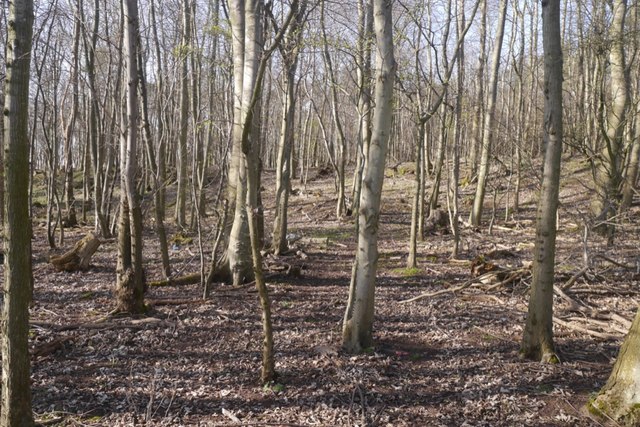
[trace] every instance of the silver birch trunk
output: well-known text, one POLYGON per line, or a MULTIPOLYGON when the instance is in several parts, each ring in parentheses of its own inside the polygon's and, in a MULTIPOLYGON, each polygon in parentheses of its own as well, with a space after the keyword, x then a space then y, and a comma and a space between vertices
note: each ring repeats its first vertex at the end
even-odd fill
POLYGON ((393 112, 393 91, 396 69, 393 45, 391 0, 373 0, 374 24, 377 47, 377 56, 375 98, 375 106, 372 124, 372 138, 365 167, 358 219, 359 223, 358 244, 354 269, 355 279, 349 293, 349 298, 343 324, 343 347, 350 352, 359 352, 371 346, 373 329, 375 288, 378 254, 377 243, 381 194, 384 177, 384 170, 393 112))
POLYGON ((556 355, 553 340, 553 295, 556 231, 556 217, 558 202, 563 133, 562 112, 562 69, 563 63, 560 32, 560 0, 543 0, 542 5, 543 27, 545 118, 543 131, 546 144, 541 191, 537 211, 536 237, 534 251, 533 278, 526 322, 521 350, 521 356, 547 363, 557 363, 558 359, 556 355))

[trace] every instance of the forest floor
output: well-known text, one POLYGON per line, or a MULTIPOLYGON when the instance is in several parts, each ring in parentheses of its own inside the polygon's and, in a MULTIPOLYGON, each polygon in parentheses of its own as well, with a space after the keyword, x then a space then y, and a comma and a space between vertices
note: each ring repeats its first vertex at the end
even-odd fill
MULTIPOLYGON (((406 263, 414 174, 389 171, 384 188, 379 244, 380 252, 376 293, 375 346, 361 355, 346 354, 340 349, 341 329, 355 245, 353 220, 336 220, 332 175, 312 173, 306 186, 294 183, 295 193, 290 200, 290 232, 303 236, 287 256, 266 258, 275 332, 277 382, 267 387, 259 383, 262 337, 258 297, 252 284, 236 287, 215 284, 210 300, 203 301, 200 285, 149 288, 147 298, 150 308, 147 318, 104 318, 114 307, 116 240, 107 238, 94 256, 89 272, 57 273, 47 261, 49 254, 44 227, 35 225, 34 249, 35 303, 32 309, 31 345, 34 412, 50 425, 89 426, 151 425, 156 426, 573 426, 609 425, 584 411, 585 402, 606 382, 626 329, 638 306, 638 253, 640 230, 630 221, 622 219, 613 248, 593 233, 587 239, 590 268, 566 291, 567 299, 555 295, 555 336, 561 364, 547 365, 518 358, 531 279, 525 268, 532 259, 537 188, 532 177, 524 181, 519 212, 504 214, 509 177, 498 177, 496 221, 489 235, 493 190, 488 192, 484 227, 478 230, 463 226, 459 260, 450 260, 452 237, 445 229, 434 230, 419 245, 419 269, 407 270, 406 263), (402 302, 420 294, 453 289, 471 280, 471 262, 479 256, 519 276, 496 287, 497 280, 410 302, 402 302), (302 275, 286 275, 287 265, 300 266, 302 275)), ((587 165, 575 160, 563 167, 556 282, 560 287, 583 268, 583 216, 593 195, 583 183, 591 182, 587 165)), ((200 271, 196 233, 192 242, 177 240, 170 250, 176 275, 200 271)), ((150 218, 151 207, 146 205, 145 267, 148 280, 160 278, 159 256, 150 218)), ((273 212, 272 172, 265 173, 266 228, 270 230, 273 212)), ((466 219, 475 185, 461 187, 461 218, 466 219)), ((66 249, 92 229, 85 226, 66 230, 66 249)), ((211 248, 211 232, 205 231, 206 248, 211 248)), ((639 207, 633 206, 631 216, 637 219, 639 207)))

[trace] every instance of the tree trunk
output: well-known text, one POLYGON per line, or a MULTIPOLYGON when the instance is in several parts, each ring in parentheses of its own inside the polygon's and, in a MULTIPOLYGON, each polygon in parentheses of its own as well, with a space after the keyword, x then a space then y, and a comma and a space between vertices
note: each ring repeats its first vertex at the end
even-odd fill
POLYGON ((365 155, 368 151, 371 137, 371 40, 373 33, 373 12, 371 0, 360 0, 358 3, 359 22, 357 51, 358 103, 359 121, 358 134, 356 167, 354 173, 352 193, 352 204, 351 209, 352 215, 358 216, 360 198, 362 186, 362 178, 365 161, 365 155))
POLYGON ((626 113, 629 102, 629 94, 630 88, 628 71, 626 67, 625 52, 625 37, 624 32, 627 4, 626 0, 614 0, 613 5, 613 18, 609 34, 611 45, 609 55, 609 66, 611 71, 610 88, 612 104, 608 110, 606 129, 604 136, 604 147, 596 158, 595 162, 596 170, 595 179, 597 190, 597 196, 593 208, 593 212, 601 223, 599 230, 604 232, 609 236, 610 244, 613 237, 614 226, 606 222, 617 213, 621 199, 620 187, 622 180, 622 152, 624 131, 626 120, 626 113))
POLYGON ((636 113, 635 133, 631 147, 629 163, 625 169, 624 180, 622 194, 621 210, 626 210, 631 206, 633 197, 636 190, 636 182, 640 167, 640 109, 636 109, 636 113))
POLYGON ((472 135, 471 148, 469 157, 470 171, 469 180, 471 180, 477 171, 477 161, 478 151, 481 145, 483 131, 482 120, 484 109, 484 73, 486 62, 486 44, 487 22, 487 0, 482 0, 482 11, 480 31, 480 55, 478 59, 478 68, 476 74, 477 93, 475 103, 472 125, 472 135))
POLYGON ((336 183, 337 191, 336 217, 340 218, 346 213, 345 196, 345 174, 346 152, 346 142, 344 133, 339 115, 338 84, 334 72, 332 60, 329 52, 325 21, 325 6, 326 2, 322 0, 321 9, 321 23, 323 42, 323 56, 325 63, 325 71, 328 75, 330 86, 332 119, 338 136, 337 147, 335 154, 336 183))
POLYGON ((589 409, 599 414, 604 414, 606 418, 614 420, 618 425, 635 426, 640 425, 640 378, 638 374, 640 367, 640 308, 623 343, 609 379, 596 398, 588 404, 589 409))
POLYGON ((178 162, 177 166, 178 182, 178 186, 176 198, 175 219, 177 226, 181 228, 186 228, 186 204, 188 180, 187 161, 187 146, 188 126, 189 104, 189 78, 188 61, 189 55, 191 30, 190 26, 191 22, 190 0, 184 0, 182 3, 182 16, 183 24, 182 43, 179 52, 179 56, 181 63, 180 86, 180 114, 179 131, 180 129, 177 157, 178 162))
POLYGON ((393 112, 393 88, 395 80, 396 66, 394 57, 391 0, 373 0, 374 24, 377 46, 377 66, 375 96, 375 107, 372 125, 372 139, 367 157, 360 203, 358 245, 353 273, 355 277, 352 282, 343 325, 343 347, 350 352, 359 352, 371 346, 373 329, 375 284, 378 256, 377 243, 381 193, 384 176, 384 170, 393 112))
POLYGON ((72 143, 79 106, 79 49, 81 24, 78 13, 74 19, 74 33, 72 57, 71 83, 72 89, 72 102, 70 115, 65 132, 64 146, 65 164, 65 185, 64 189, 65 211, 64 226, 71 227, 77 225, 74 190, 74 171, 72 154, 73 145, 72 143))
POLYGON ((301 47, 303 18, 306 11, 306 1, 300 10, 295 10, 294 22, 290 25, 280 50, 282 54, 285 67, 284 85, 285 89, 280 140, 278 146, 276 173, 276 208, 273 232, 273 239, 272 246, 276 255, 284 253, 288 248, 286 237, 287 231, 287 220, 288 200, 291 186, 292 158, 291 154, 294 136, 295 110, 296 106, 295 97, 296 73, 298 62, 298 55, 301 47))
POLYGON ((544 135, 546 143, 541 193, 538 204, 535 247, 534 251, 533 278, 527 318, 524 333, 521 351, 522 356, 543 362, 557 363, 558 359, 556 355, 553 340, 553 294, 556 230, 556 216, 558 201, 563 132, 562 113, 562 68, 563 64, 560 31, 560 0, 547 0, 542 2, 543 14, 543 42, 545 71, 544 75, 545 111, 544 135))
POLYGON ((101 244, 100 240, 93 233, 89 233, 75 244, 74 248, 60 256, 51 256, 49 261, 57 271, 69 271, 86 270, 89 266, 91 258, 101 244))
POLYGON ((124 14, 126 21, 126 26, 124 36, 125 57, 127 86, 126 95, 126 114, 122 118, 121 155, 122 193, 121 228, 118 232, 126 234, 126 216, 129 216, 130 250, 126 246, 126 240, 120 241, 119 250, 131 255, 129 261, 126 255, 122 257, 122 262, 119 266, 117 285, 117 307, 118 311, 136 314, 144 312, 144 294, 145 290, 144 275, 142 264, 142 214, 135 180, 137 168, 135 155, 137 151, 137 134, 138 112, 137 92, 138 82, 137 50, 138 8, 137 0, 123 0, 124 14))
POLYGON ((6 70, 4 112, 4 139, 6 146, 4 162, 5 177, 4 224, 5 259, 4 284, 4 301, 2 305, 2 332, 1 337, 2 369, 2 381, 0 415, 0 425, 8 427, 28 427, 34 424, 31 405, 30 362, 28 345, 29 323, 29 304, 32 298, 31 224, 29 213, 29 142, 28 133, 29 111, 29 81, 33 16, 33 4, 31 0, 17 0, 9 3, 9 23, 6 50, 6 70))
POLYGON ((491 146, 493 135, 493 129, 495 117, 495 109, 498 85, 500 61, 508 4, 508 0, 500 0, 498 24, 498 28, 495 42, 492 54, 492 64, 491 75, 489 85, 489 97, 485 114, 482 140, 481 147, 481 157, 478 172, 478 178, 474 200, 469 222, 474 226, 479 226, 481 222, 486 186, 486 181, 489 171, 490 166, 489 162, 491 151, 491 146))

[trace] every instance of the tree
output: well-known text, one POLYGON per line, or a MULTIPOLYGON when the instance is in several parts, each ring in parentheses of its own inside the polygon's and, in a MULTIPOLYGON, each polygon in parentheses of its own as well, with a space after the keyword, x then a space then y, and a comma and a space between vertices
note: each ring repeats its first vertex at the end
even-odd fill
POLYGON ((534 250, 533 277, 527 317, 521 351, 522 356, 544 362, 557 363, 553 339, 553 294, 556 230, 556 216, 558 201, 563 134, 562 111, 562 64, 563 66, 560 29, 560 0, 542 0, 543 29, 545 116, 543 128, 546 148, 544 159, 542 186, 537 211, 536 237, 534 250))
POLYGON ((486 109, 482 134, 480 163, 478 171, 478 178, 472 211, 471 210, 470 221, 473 226, 480 226, 486 187, 486 181, 489 171, 489 160, 491 152, 491 144, 493 136, 493 128, 495 117, 495 110, 498 87, 500 60, 508 4, 508 0, 500 0, 499 10, 498 27, 495 43, 492 54, 492 66, 489 85, 488 103, 486 109))
POLYGON ((301 49, 302 34, 307 2, 303 1, 299 10, 295 10, 294 20, 290 26, 280 47, 284 65, 284 85, 285 91, 280 140, 278 144, 276 172, 276 210, 273 231, 273 240, 272 245, 276 255, 282 254, 288 249, 286 237, 287 231, 287 214, 292 166, 291 157, 294 135, 294 126, 296 102, 295 92, 296 86, 296 73, 298 65, 298 56, 301 49))
POLYGON ((375 107, 372 124, 372 138, 366 158, 358 218, 359 224, 358 243, 353 273, 355 277, 350 287, 348 301, 343 324, 343 345, 348 352, 359 352, 372 345, 375 285, 378 256, 377 241, 381 194, 384 177, 384 170, 393 112, 393 89, 397 65, 394 57, 391 0, 373 0, 374 25, 377 47, 377 67, 374 100, 375 107))
POLYGON ((176 224, 181 228, 186 228, 186 218, 187 180, 188 175, 187 166, 187 148, 188 126, 189 104, 189 77, 188 62, 190 45, 191 29, 191 19, 190 0, 183 0, 182 3, 182 43, 179 50, 179 57, 181 62, 180 75, 180 106, 179 139, 177 158, 178 187, 176 197, 175 218, 176 224))
POLYGON ((137 168, 136 164, 137 140, 138 108, 137 96, 138 80, 137 50, 138 8, 137 0, 122 0, 126 24, 124 38, 127 87, 126 88, 126 111, 123 110, 121 142, 120 146, 122 177, 121 182, 120 223, 118 233, 118 266, 116 291, 118 303, 118 311, 135 314, 144 312, 144 295, 145 287, 142 263, 142 213, 136 185, 136 176, 137 168))
POLYGON ((621 424, 631 426, 636 426, 640 424, 640 378, 637 373, 640 369, 640 308, 623 343, 609 379, 597 396, 588 406, 597 413, 603 414, 621 424))
POLYGON ((626 0, 615 0, 612 4, 613 19, 610 30, 610 41, 611 45, 609 53, 611 105, 608 111, 607 123, 601 125, 603 134, 604 145, 595 160, 595 180, 598 196, 595 200, 593 209, 598 219, 604 226, 598 227, 609 235, 609 240, 613 238, 613 225, 607 223, 617 212, 622 196, 621 191, 623 155, 623 143, 630 88, 629 75, 625 55, 625 42, 626 38, 624 32, 627 4, 626 0))
POLYGON ((29 174, 29 140, 28 136, 29 108, 29 80, 33 23, 33 2, 29 0, 14 0, 9 3, 9 21, 6 51, 6 73, 4 111, 4 139, 6 146, 4 161, 5 181, 4 220, 5 250, 4 296, 2 308, 2 397, 0 411, 0 425, 4 427, 27 427, 33 425, 33 416, 31 407, 30 364, 28 345, 29 321, 29 306, 32 296, 31 227, 28 192, 29 174))

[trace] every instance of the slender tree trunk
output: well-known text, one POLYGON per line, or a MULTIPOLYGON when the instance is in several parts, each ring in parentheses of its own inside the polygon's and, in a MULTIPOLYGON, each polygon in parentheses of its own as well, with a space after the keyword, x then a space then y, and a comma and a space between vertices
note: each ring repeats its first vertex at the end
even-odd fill
POLYGON ((2 378, 0 413, 0 425, 4 427, 29 427, 34 424, 31 404, 30 363, 28 344, 29 324, 29 304, 32 299, 31 223, 29 215, 29 142, 28 133, 29 111, 29 80, 33 23, 33 4, 31 0, 16 0, 9 3, 9 23, 6 50, 6 70, 4 112, 4 140, 6 144, 4 163, 5 176, 4 227, 5 268, 4 273, 4 300, 2 306, 2 332, 1 336, 2 378))
POLYGON ((495 109, 498 85, 500 61, 508 4, 508 0, 500 0, 499 10, 498 27, 496 38, 492 54, 492 66, 489 87, 489 97, 485 114, 481 150, 481 157, 478 172, 478 178, 474 200, 469 222, 474 226, 479 226, 481 222, 486 186, 486 182, 490 166, 489 161, 491 153, 491 146, 493 135, 493 129, 495 118, 495 109))
MULTIPOLYGON (((127 81, 126 96, 126 117, 123 113, 121 144, 122 183, 121 222, 126 230, 126 211, 128 206, 129 228, 131 237, 130 244, 130 249, 126 247, 126 240, 118 249, 126 254, 131 254, 130 264, 124 255, 123 262, 119 267, 117 285, 117 307, 119 311, 135 314, 145 312, 144 295, 145 289, 142 253, 142 214, 135 180, 137 169, 135 153, 137 153, 138 104, 137 99, 138 76, 137 55, 138 8, 137 0, 123 0, 124 15, 126 22, 124 37, 126 77, 127 81)), ((122 227, 119 231, 126 234, 122 227)))
POLYGON ((478 68, 476 72, 476 77, 477 93, 475 101, 475 105, 472 124, 472 135, 471 148, 469 157, 470 169, 470 179, 477 173, 477 162, 478 150, 481 145, 483 131, 482 120, 484 109, 484 73, 486 62, 486 44, 487 22, 487 0, 481 0, 482 4, 482 11, 480 31, 480 55, 478 59, 478 68))
POLYGON ((177 166, 178 180, 178 186, 176 198, 175 219, 177 225, 181 228, 186 228, 186 206, 188 179, 187 143, 188 131, 189 99, 189 76, 188 63, 191 35, 191 21, 190 0, 182 0, 182 16, 183 24, 182 43, 179 55, 181 63, 180 86, 180 115, 179 130, 180 130, 177 156, 178 162, 177 166))
POLYGON ((373 29, 373 10, 371 0, 359 0, 358 4, 359 22, 359 29, 357 59, 358 91, 358 101, 359 123, 358 134, 356 167, 354 173, 352 193, 352 204, 351 209, 352 215, 358 215, 360 197, 362 186, 362 178, 365 162, 365 155, 368 151, 371 138, 371 52, 373 29))
POLYGON ((138 49, 138 74, 140 91, 142 118, 142 129, 148 158, 152 176, 154 206, 155 222, 155 227, 160 248, 161 257, 164 277, 167 279, 171 276, 171 270, 166 233, 164 222, 164 208, 162 196, 162 189, 163 183, 160 176, 158 164, 160 160, 157 158, 154 147, 149 116, 149 111, 146 81, 144 70, 145 70, 142 54, 140 49, 138 49))
POLYGON ((72 89, 72 100, 70 116, 65 132, 64 146, 65 162, 65 186, 64 190, 65 204, 65 217, 64 221, 66 226, 71 227, 77 225, 77 221, 75 205, 74 186, 73 147, 72 143, 79 107, 79 53, 81 24, 79 14, 75 14, 74 19, 74 35, 72 55, 71 85, 72 89))
POLYGON ((373 0, 374 24, 377 46, 377 66, 375 96, 375 107, 372 125, 372 139, 367 156, 360 202, 358 244, 354 272, 355 278, 352 282, 343 325, 343 347, 350 352, 359 352, 371 346, 373 341, 374 299, 378 253, 377 244, 381 194, 384 177, 384 168, 390 134, 393 111, 393 88, 395 80, 396 64, 394 57, 391 0, 373 0))
POLYGON ((334 72, 332 60, 329 52, 325 21, 325 1, 322 0, 321 9, 321 22, 323 41, 323 56, 325 63, 325 71, 328 75, 330 87, 331 107, 333 121, 338 138, 337 145, 337 150, 335 154, 335 161, 337 193, 336 217, 340 218, 346 213, 345 196, 345 174, 346 152, 346 141, 341 121, 339 115, 338 84, 334 72))
POLYGON ((291 153, 293 144, 296 102, 295 101, 296 73, 298 62, 298 55, 301 47, 303 18, 306 11, 306 2, 304 2, 300 10, 294 10, 295 17, 287 32, 280 49, 282 54, 285 67, 284 85, 285 89, 280 140, 278 146, 276 172, 276 209, 273 232, 273 240, 272 245, 276 255, 284 253, 288 248, 286 236, 287 232, 287 220, 288 200, 291 186, 292 158, 291 153))
POLYGON ((521 354, 525 357, 544 362, 557 363, 553 339, 553 295, 556 231, 556 215, 558 204, 563 133, 562 112, 562 68, 563 64, 560 31, 560 0, 542 0, 543 18, 543 40, 545 72, 544 77, 545 111, 544 134, 546 145, 541 192, 538 204, 532 285, 528 311, 521 350, 521 354))

